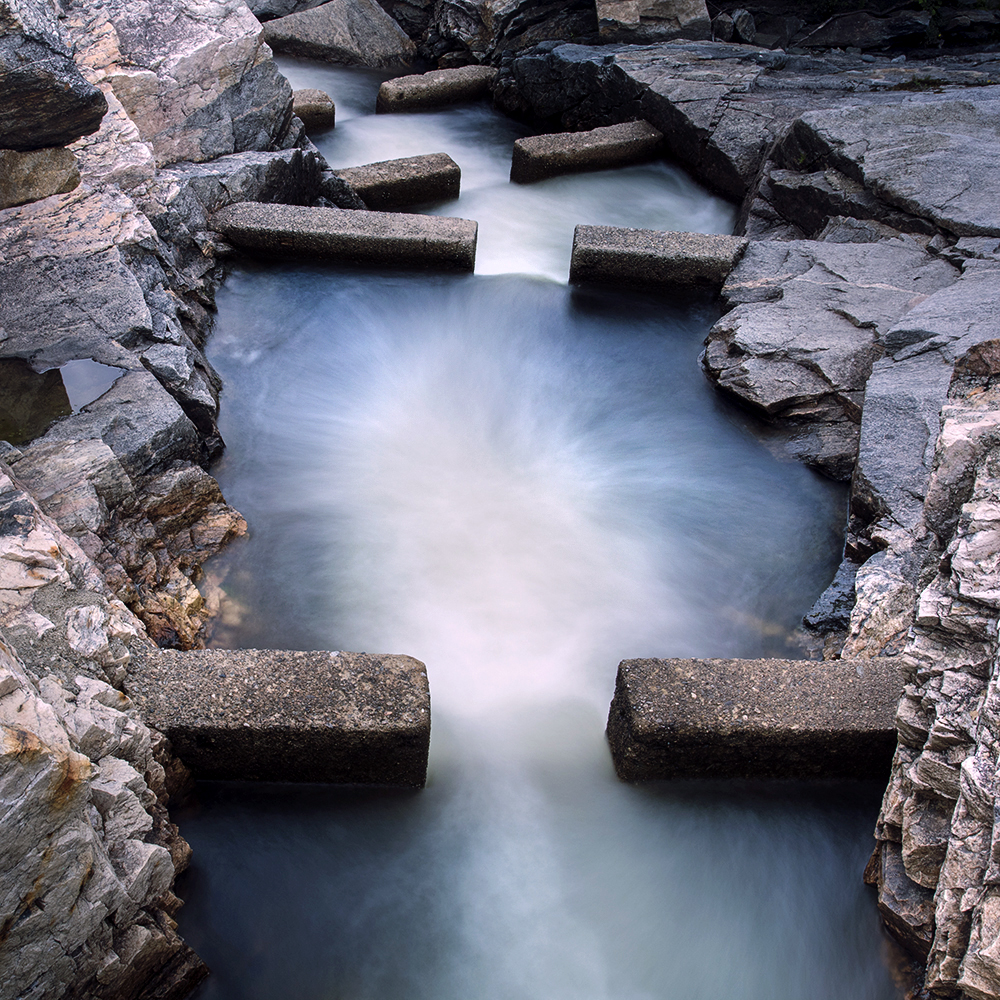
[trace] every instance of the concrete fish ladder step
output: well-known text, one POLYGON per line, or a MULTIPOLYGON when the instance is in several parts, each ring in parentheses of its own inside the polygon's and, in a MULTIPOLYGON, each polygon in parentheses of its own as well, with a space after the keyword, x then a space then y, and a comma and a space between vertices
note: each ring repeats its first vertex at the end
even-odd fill
POLYGON ((226 207, 212 217, 210 226, 236 246, 275 255, 304 255, 360 263, 442 270, 473 271, 475 263, 478 226, 474 221, 434 216, 243 202, 226 207))
POLYGON ((476 65, 427 72, 399 77, 383 82, 378 93, 376 104, 376 113, 389 113, 418 110, 478 99, 487 96, 498 72, 494 67, 476 65))
POLYGON ((608 226, 581 226, 575 228, 570 270, 570 282, 637 286, 704 287, 720 288, 749 245, 747 238, 725 235, 661 231, 608 226))
POLYGON ((663 134, 644 121, 628 123, 601 127, 586 132, 556 133, 523 138, 514 142, 510 180, 517 183, 529 183, 560 174, 602 169, 630 164, 654 158, 663 150, 663 134))
POLYGON ((145 650, 132 658, 124 687, 145 721, 170 737, 175 754, 199 777, 212 778, 424 786, 426 776, 430 729, 429 688, 424 664, 408 656, 359 653, 249 650, 145 650))
POLYGON ((446 153, 436 153, 377 162, 355 167, 338 169, 334 172, 349 184, 369 208, 379 210, 457 198, 460 192, 461 172, 459 165, 446 153))
POLYGON ((892 657, 863 660, 813 661, 717 659, 630 659, 621 662, 606 729, 617 773, 625 781, 688 777, 887 778, 896 743, 895 716, 904 681, 892 657))

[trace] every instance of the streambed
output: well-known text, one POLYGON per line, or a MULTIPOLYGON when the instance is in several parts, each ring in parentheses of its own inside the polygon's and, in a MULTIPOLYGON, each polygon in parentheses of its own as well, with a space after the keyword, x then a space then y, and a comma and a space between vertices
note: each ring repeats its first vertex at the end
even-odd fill
POLYGON ((476 275, 414 275, 310 264, 243 265, 223 288, 209 356, 226 381, 221 426, 229 450, 215 471, 229 500, 248 517, 250 534, 207 568, 232 597, 213 640, 220 645, 406 652, 427 662, 434 710, 429 785, 422 793, 205 784, 179 821, 196 859, 182 886, 181 932, 215 972, 198 994, 204 998, 524 998, 581 1000, 733 997, 874 1000, 895 997, 873 901, 861 881, 881 789, 872 785, 684 783, 635 788, 616 782, 602 734, 617 662, 628 655, 795 655, 789 635, 837 567, 846 491, 799 466, 775 460, 703 378, 694 359, 715 314, 707 303, 609 291, 573 291, 565 285, 573 227, 577 222, 728 232, 733 211, 665 163, 550 180, 526 189, 507 184, 511 144, 523 131, 480 105, 406 116, 372 116, 378 74, 282 62, 293 85, 327 89, 337 101, 338 126, 316 140, 334 167, 444 150, 463 166, 463 197, 429 210, 481 223, 476 275))

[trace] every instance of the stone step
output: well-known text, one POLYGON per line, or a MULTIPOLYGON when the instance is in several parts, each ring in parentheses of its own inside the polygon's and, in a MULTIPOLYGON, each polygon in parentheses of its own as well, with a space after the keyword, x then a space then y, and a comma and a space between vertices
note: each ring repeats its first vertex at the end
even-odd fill
POLYGON ((382 210, 457 198, 460 192, 461 170, 457 163, 444 152, 377 162, 350 168, 338 169, 334 172, 349 184, 370 209, 382 210))
POLYGON ((212 217, 210 225, 235 246, 276 255, 308 255, 352 262, 431 269, 470 271, 474 270, 478 227, 476 222, 463 219, 421 215, 243 202, 228 206, 212 217))
POLYGON ((621 661, 606 729, 617 774, 626 781, 689 777, 887 778, 896 743, 895 716, 904 681, 892 657, 863 660, 797 661, 770 659, 638 659, 621 661))
POLYGON ((147 650, 132 656, 124 686, 146 723, 169 736, 175 753, 198 777, 209 778, 424 786, 430 734, 429 690, 424 663, 407 656, 360 653, 247 650, 147 650))
POLYGON ((321 90, 313 88, 306 88, 293 91, 293 112, 302 122, 307 131, 333 128, 335 124, 336 111, 334 102, 328 94, 321 90))
POLYGON ((473 65, 404 76, 383 82, 378 92, 376 107, 376 113, 390 113, 417 110, 487 97, 497 72, 493 67, 473 65))
POLYGON ((529 183, 556 175, 621 166, 654 158, 663 148, 663 134, 645 121, 639 121, 596 128, 590 131, 549 134, 523 138, 514 142, 510 180, 517 183, 529 183))
POLYGON ((690 287, 706 286, 720 288, 750 243, 746 238, 726 235, 660 231, 608 226, 580 226, 575 228, 570 270, 570 283, 600 283, 616 285, 690 287))

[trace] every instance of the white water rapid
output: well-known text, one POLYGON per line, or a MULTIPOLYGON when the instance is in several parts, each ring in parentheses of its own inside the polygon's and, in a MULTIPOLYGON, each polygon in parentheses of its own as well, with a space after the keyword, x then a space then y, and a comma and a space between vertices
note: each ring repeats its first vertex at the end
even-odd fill
POLYGON ((182 888, 181 931, 215 971, 197 996, 206 1000, 889 1000, 895 996, 872 898, 861 882, 881 790, 869 785, 677 782, 631 787, 615 779, 602 732, 620 658, 649 655, 795 655, 789 634, 834 573, 845 511, 845 491, 799 466, 776 461, 699 373, 696 355, 715 314, 709 305, 638 294, 571 290, 565 284, 573 226, 581 222, 726 232, 733 211, 666 164, 555 179, 525 189, 507 184, 511 143, 522 131, 483 105, 417 115, 373 116, 377 74, 282 62, 293 85, 326 88, 337 100, 338 127, 317 141, 334 167, 427 152, 447 151, 463 168, 463 197, 432 210, 480 222, 479 269, 467 276, 386 273, 305 263, 241 266, 223 288, 209 356, 226 381, 221 424, 229 449, 216 471, 228 499, 248 517, 251 535, 209 566, 233 598, 214 640, 224 645, 407 652, 428 664, 433 712, 430 782, 423 792, 205 784, 179 820, 196 858, 182 888))

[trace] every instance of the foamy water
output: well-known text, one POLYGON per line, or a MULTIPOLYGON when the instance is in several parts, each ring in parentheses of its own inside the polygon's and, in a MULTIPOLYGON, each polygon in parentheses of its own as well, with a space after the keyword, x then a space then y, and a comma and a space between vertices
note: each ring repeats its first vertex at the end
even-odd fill
POLYGON ((468 187, 459 204, 436 209, 479 219, 486 259, 475 277, 384 274, 315 265, 246 266, 223 288, 210 356, 226 380, 222 427, 229 449, 217 472, 228 499, 248 517, 252 534, 209 567, 233 598, 216 641, 231 645, 406 652, 427 662, 434 711, 429 785, 423 792, 207 785, 181 823, 196 852, 180 929, 216 971, 201 997, 612 1000, 751 998, 882 1000, 894 997, 872 899, 860 881, 878 801, 878 787, 677 783, 630 787, 616 781, 602 733, 618 660, 631 655, 790 655, 792 631, 837 566, 845 491, 797 465, 776 462, 705 382, 695 362, 712 307, 650 296, 572 291, 554 279, 569 258, 562 220, 648 225, 651 204, 678 228, 720 228, 732 211, 666 166, 572 178, 527 192, 505 185, 515 127, 481 106, 427 115, 365 117, 378 77, 302 66, 289 70, 294 86, 326 86, 338 100, 339 124, 323 145, 332 162, 362 162, 443 149, 461 163, 468 187))

